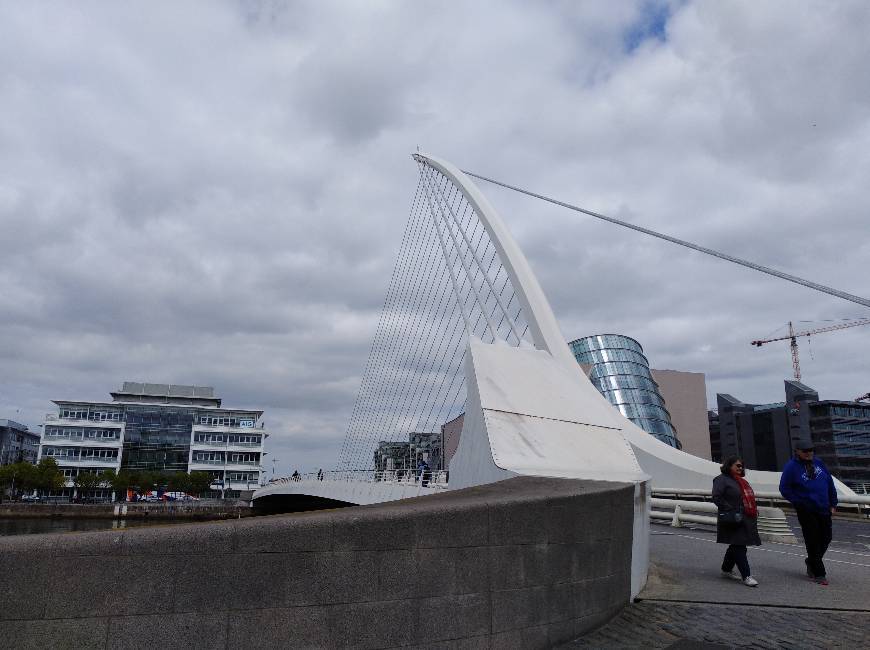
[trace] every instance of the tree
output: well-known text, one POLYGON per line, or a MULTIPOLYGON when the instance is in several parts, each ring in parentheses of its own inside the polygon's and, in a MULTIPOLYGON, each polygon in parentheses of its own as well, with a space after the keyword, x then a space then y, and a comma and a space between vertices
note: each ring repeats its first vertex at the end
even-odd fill
POLYGON ((34 465, 26 462, 20 462, 0 467, 0 489, 10 489, 14 498, 19 492, 33 489, 34 480, 37 469, 34 465))
POLYGON ((116 475, 115 469, 106 469, 101 471, 98 475, 98 487, 110 489, 114 493, 113 485, 116 475))
POLYGON ((28 489, 33 488, 44 491, 58 491, 63 489, 66 484, 66 480, 55 459, 44 457, 39 461, 32 481, 32 485, 28 489))
POLYGON ((185 472, 175 472, 168 477, 168 490, 174 492, 182 492, 187 493, 191 491, 191 482, 190 475, 185 472))
POLYGON ((140 494, 146 494, 151 491, 165 486, 167 482, 167 478, 166 474, 160 471, 154 471, 144 470, 133 474, 133 478, 132 487, 140 494))
POLYGON ((92 491, 98 487, 101 481, 100 475, 94 472, 87 471, 83 471, 78 473, 74 480, 74 486, 78 489, 80 498, 84 498, 87 493, 92 491))
POLYGON ((115 493, 117 498, 124 500, 126 500, 126 496, 127 490, 136 484, 137 480, 133 474, 127 470, 121 469, 117 474, 113 473, 111 480, 109 481, 112 489, 115 493))
POLYGON ((189 477, 190 485, 190 492, 198 497, 203 492, 209 490, 212 482, 212 478, 208 472, 198 471, 190 473, 189 477))

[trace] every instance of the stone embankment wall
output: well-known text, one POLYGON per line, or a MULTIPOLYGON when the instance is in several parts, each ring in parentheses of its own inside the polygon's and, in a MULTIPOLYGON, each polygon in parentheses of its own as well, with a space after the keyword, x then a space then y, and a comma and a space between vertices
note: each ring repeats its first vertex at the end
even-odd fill
POLYGON ((629 603, 634 486, 614 483, 520 477, 493 484, 380 505, 220 522, 76 534, 41 535, 0 538, 0 636, 4 647, 144 648, 339 647, 543 648, 571 639, 607 621, 629 603))
POLYGON ((0 503, 0 518, 9 519, 34 518, 118 519, 152 519, 209 520, 245 517, 256 514, 249 506, 230 501, 214 503, 182 503, 178 502, 158 503, 83 504, 69 503, 0 503))

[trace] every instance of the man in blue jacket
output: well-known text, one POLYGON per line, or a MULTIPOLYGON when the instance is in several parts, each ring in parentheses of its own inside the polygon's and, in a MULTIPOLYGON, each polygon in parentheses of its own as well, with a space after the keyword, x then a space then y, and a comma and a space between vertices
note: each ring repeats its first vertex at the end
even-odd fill
POLYGON ((808 577, 823 585, 827 585, 826 570, 822 559, 832 539, 832 515, 835 511, 838 501, 832 477, 822 461, 814 457, 814 448, 811 441, 802 441, 797 444, 794 457, 788 462, 783 470, 779 488, 781 495, 794 506, 802 531, 807 552, 806 564, 808 577))

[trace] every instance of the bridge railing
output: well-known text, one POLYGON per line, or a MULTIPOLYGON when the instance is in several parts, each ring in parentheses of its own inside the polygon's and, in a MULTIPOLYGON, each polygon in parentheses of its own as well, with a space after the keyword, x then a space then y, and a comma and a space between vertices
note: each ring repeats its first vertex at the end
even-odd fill
MULTIPOLYGON (((681 497, 700 498, 706 501, 711 501, 711 489, 654 488, 652 492, 653 497, 657 497, 669 499, 677 499, 681 497)), ((847 496, 838 496, 838 510, 856 511, 859 516, 870 517, 870 495, 849 495, 847 496)), ((766 503, 773 506, 791 505, 777 492, 757 491, 753 493, 759 503, 766 503)))
MULTIPOLYGON (((693 523, 716 526, 718 509, 716 505, 709 502, 660 498, 652 497, 650 517, 654 520, 670 520, 673 527, 682 527, 683 523, 693 523)), ((758 530, 763 539, 788 543, 797 543, 783 510, 773 507, 759 507, 757 523, 758 530)))
POLYGON ((384 471, 368 470, 337 470, 322 472, 310 472, 288 477, 274 479, 268 483, 274 485, 305 481, 322 481, 339 482, 386 483, 416 485, 443 489, 447 489, 448 471, 435 471, 421 472, 417 470, 388 470, 384 471))

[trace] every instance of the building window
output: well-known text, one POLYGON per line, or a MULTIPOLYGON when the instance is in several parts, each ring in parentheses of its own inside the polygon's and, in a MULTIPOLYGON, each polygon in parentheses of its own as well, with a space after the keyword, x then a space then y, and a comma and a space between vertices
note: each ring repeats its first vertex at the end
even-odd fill
POLYGON ((253 482, 258 480, 258 472, 229 472, 227 475, 227 480, 235 482, 253 482))
POLYGON ((222 463, 224 462, 224 456, 222 452, 196 452, 194 455, 194 462, 207 463, 213 463, 217 462, 222 463))
POLYGON ((59 459, 65 459, 69 460, 78 459, 80 450, 77 448, 53 447, 45 447, 43 454, 44 456, 59 459))
POLYGON ((251 435, 238 434, 234 435, 229 435, 229 442, 231 443, 251 445, 255 444, 259 445, 261 441, 261 437, 258 435, 251 435))
POLYGON ((120 421, 121 417, 121 413, 112 411, 97 411, 90 413, 89 419, 96 421, 120 421))
POLYGON ((117 450, 101 449, 84 449, 82 452, 82 458, 89 459, 111 459, 113 460, 117 458, 117 450))
POLYGON ((195 436, 195 442, 206 443, 224 443, 224 438, 223 434, 203 433, 197 433, 195 436))

